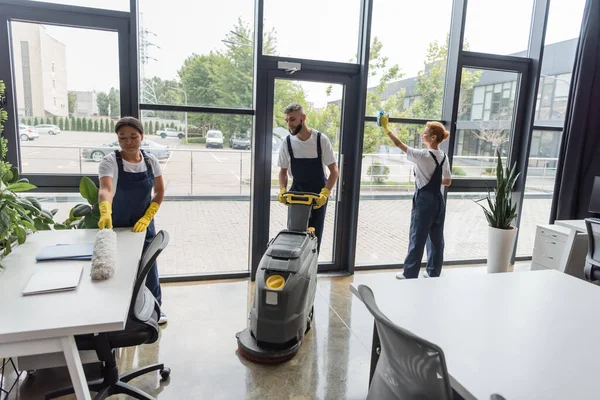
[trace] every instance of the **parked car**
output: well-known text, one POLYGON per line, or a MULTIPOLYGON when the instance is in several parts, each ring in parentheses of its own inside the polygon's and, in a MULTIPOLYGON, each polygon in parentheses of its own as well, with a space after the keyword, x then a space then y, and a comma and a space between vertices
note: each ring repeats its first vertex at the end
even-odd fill
POLYGON ((61 133, 59 126, 50 124, 42 124, 34 126, 34 130, 39 134, 43 134, 56 135, 61 133))
MULTIPOLYGON (((82 159, 92 160, 99 163, 106 155, 120 148, 118 141, 114 141, 97 147, 82 149, 82 159)), ((152 154, 160 160, 169 158, 170 152, 167 146, 148 140, 143 140, 142 143, 141 148, 148 153, 152 154)))
POLYGON ((182 139, 186 136, 183 132, 179 131, 174 128, 165 128, 165 129, 157 131, 156 134, 160 136, 162 138, 173 137, 177 137, 178 139, 182 139))
POLYGON ((275 152, 279 152, 279 150, 283 142, 289 134, 289 130, 282 128, 278 127, 273 129, 272 140, 272 151, 275 152))
POLYGON ((223 138, 223 134, 221 131, 217 130, 210 130, 207 132, 206 141, 206 148, 216 147, 217 148, 223 148, 224 141, 223 138))
POLYGON ((21 141, 30 141, 34 140, 39 137, 39 134, 30 126, 22 124, 19 124, 19 136, 21 141))
POLYGON ((233 134, 230 139, 230 147, 233 149, 245 149, 249 150, 251 146, 250 136, 246 133, 236 133, 238 134, 233 134))

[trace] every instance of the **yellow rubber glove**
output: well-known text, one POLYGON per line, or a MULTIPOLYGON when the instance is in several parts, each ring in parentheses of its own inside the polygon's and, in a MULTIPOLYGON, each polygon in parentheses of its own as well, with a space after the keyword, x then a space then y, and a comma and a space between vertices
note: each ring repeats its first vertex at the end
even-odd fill
POLYGON ((386 134, 392 133, 392 132, 389 128, 388 124, 389 122, 389 118, 387 114, 383 114, 385 115, 380 116, 380 122, 381 126, 386 134))
POLYGON ((323 188, 319 195, 319 198, 316 200, 317 206, 313 207, 316 209, 320 208, 326 204, 329 196, 330 196, 330 190, 327 188, 323 188))
POLYGON ((279 192, 277 199, 280 203, 287 205, 287 203, 285 199, 283 198, 283 194, 288 191, 287 190, 286 188, 282 187, 279 192))
POLYGON ((134 226, 133 229, 134 232, 142 232, 146 230, 151 222, 154 216, 157 212, 159 208, 159 204, 153 201, 148 208, 145 213, 137 222, 134 226))
POLYGON ((100 214, 100 218, 98 224, 99 229, 113 229, 112 220, 112 206, 111 202, 107 201, 102 201, 99 205, 100 214))

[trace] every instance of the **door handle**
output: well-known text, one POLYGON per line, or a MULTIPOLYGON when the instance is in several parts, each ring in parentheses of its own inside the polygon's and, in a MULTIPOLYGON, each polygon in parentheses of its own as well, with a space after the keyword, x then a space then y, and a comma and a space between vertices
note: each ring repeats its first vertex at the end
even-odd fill
POLYGON ((338 182, 337 201, 340 202, 342 201, 343 183, 343 175, 344 161, 344 157, 343 153, 340 153, 339 162, 339 169, 338 182))

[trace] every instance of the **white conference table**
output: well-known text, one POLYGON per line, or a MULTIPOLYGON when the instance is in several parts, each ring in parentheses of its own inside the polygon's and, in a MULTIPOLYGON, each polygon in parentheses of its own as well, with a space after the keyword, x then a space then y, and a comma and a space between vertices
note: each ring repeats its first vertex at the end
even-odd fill
MULTIPOLYGON (((598 399, 598 384, 593 377, 600 367, 600 347, 595 340, 600 332, 600 318, 596 309, 600 303, 600 287, 554 270, 479 275, 455 274, 440 278, 402 280, 377 278, 356 275, 350 289, 360 299, 357 288, 362 283, 370 287, 381 310, 394 323, 440 346, 444 352, 453 389, 465 399, 489 399, 492 394, 498 393, 508 400, 553 399, 598 399)), ((372 365, 378 361, 376 355, 372 360, 372 365)), ((374 342, 378 340, 374 330, 374 342)))
POLYGON ((60 352, 64 354, 77 399, 91 399, 74 335, 123 330, 126 323, 143 246, 145 233, 134 233, 129 229, 116 229, 118 241, 117 248, 117 266, 113 278, 103 281, 92 281, 90 277, 91 261, 52 261, 36 262, 35 256, 46 245, 73 243, 93 243, 98 230, 80 229, 72 230, 36 232, 28 236, 25 243, 16 247, 3 261, 6 270, 0 272, 0 357, 12 357, 60 352), (50 268, 57 265, 83 266, 83 271, 79 285, 75 290, 26 296, 21 295, 23 290, 35 270, 50 268))

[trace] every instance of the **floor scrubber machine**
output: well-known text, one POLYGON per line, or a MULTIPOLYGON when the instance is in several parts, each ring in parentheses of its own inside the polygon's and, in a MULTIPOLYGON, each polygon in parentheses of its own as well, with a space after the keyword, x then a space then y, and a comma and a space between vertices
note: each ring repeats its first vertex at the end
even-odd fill
POLYGON ((249 327, 236 334, 239 354, 252 361, 264 363, 278 363, 286 361, 294 357, 298 351, 306 332, 310 330, 313 316, 318 264, 317 239, 312 228, 308 224, 311 212, 319 196, 311 193, 287 192, 283 196, 288 206, 287 229, 280 231, 275 238, 270 241, 267 249, 261 260, 256 273, 254 297, 249 317, 249 327))

